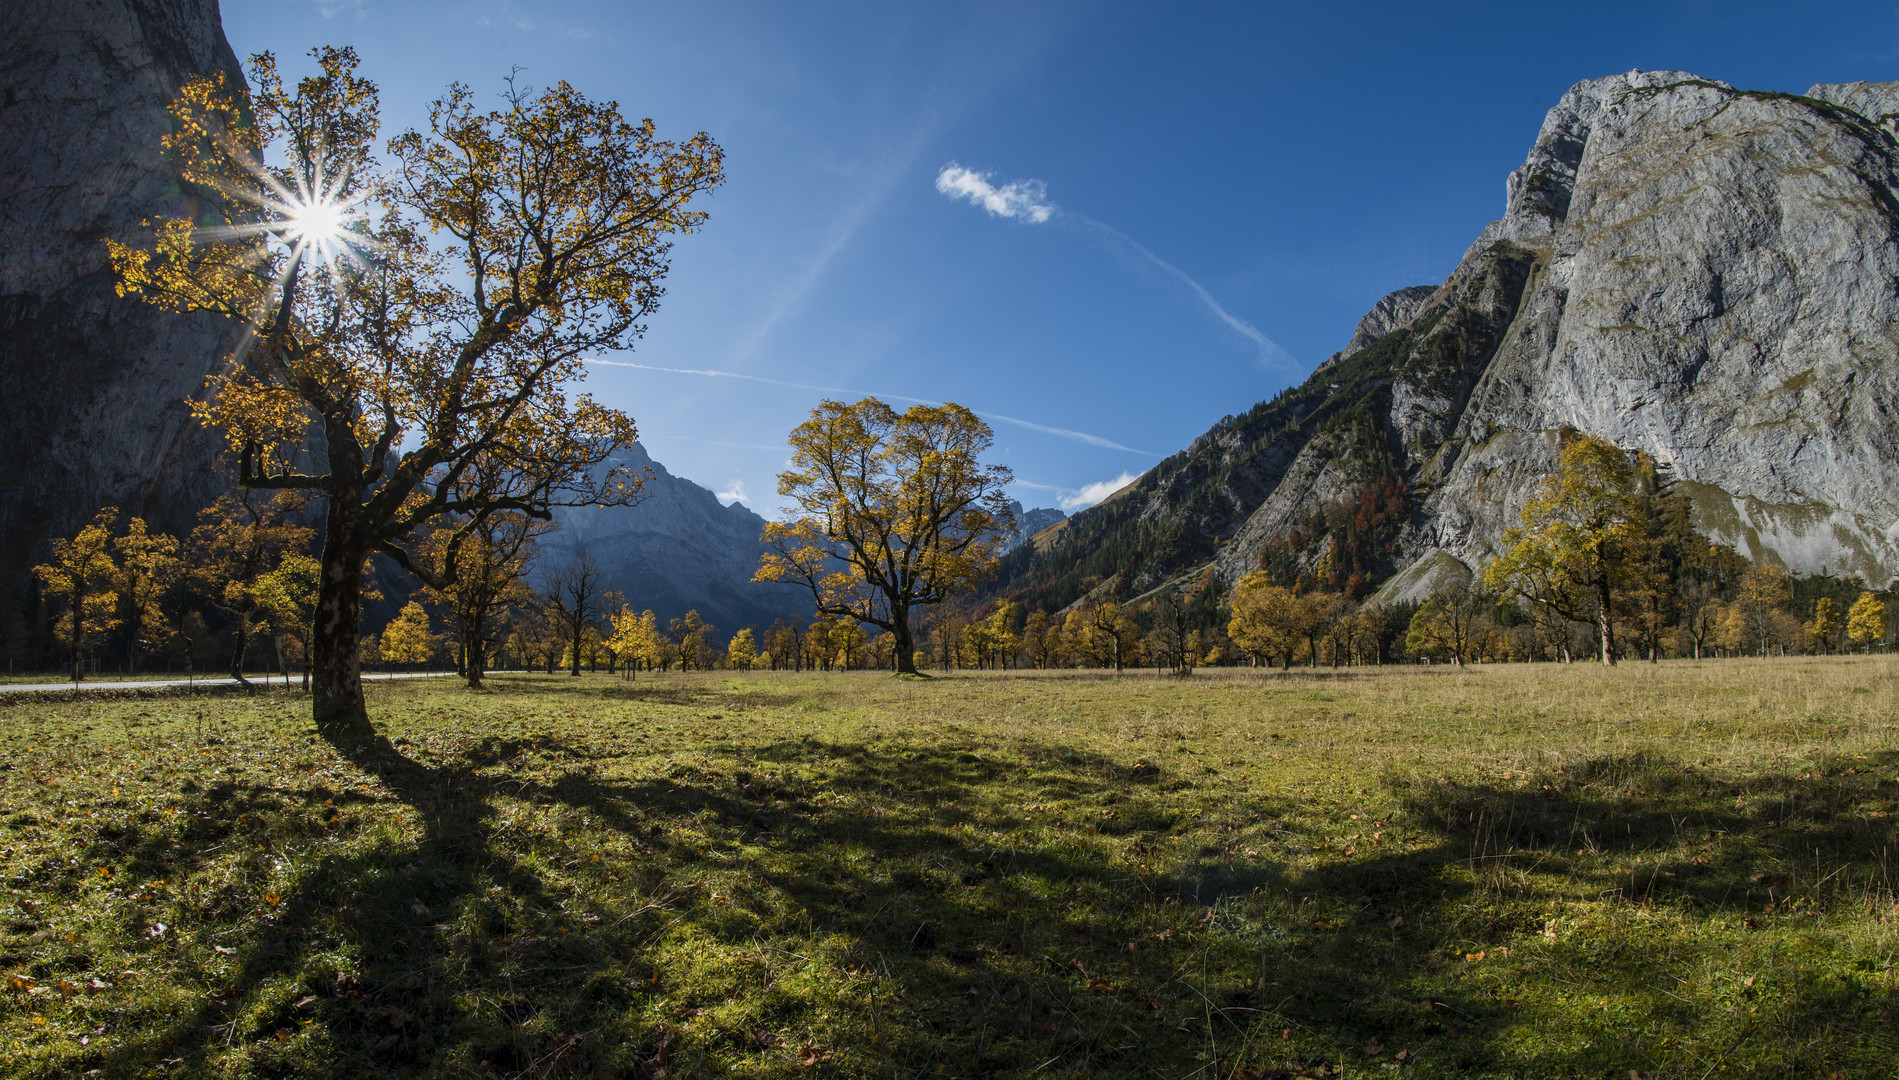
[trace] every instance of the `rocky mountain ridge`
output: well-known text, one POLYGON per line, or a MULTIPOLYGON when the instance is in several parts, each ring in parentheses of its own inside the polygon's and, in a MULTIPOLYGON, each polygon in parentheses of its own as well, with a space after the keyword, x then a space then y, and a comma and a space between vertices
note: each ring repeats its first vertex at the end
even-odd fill
POLYGON ((1698 528, 1750 554, 1778 559, 1799 573, 1847 573, 1884 587, 1899 571, 1899 362, 1899 84, 1819 84, 1803 95, 1744 91, 1684 72, 1634 72, 1578 83, 1550 111, 1524 163, 1507 178, 1505 216, 1485 228, 1443 285, 1399 290, 1376 303, 1347 344, 1302 385, 1221 422, 1101 506, 1076 515, 1033 553, 1016 552, 1005 565, 1001 591, 1054 607, 1088 595, 1134 596, 1180 575, 1213 572, 1226 584, 1256 567, 1293 565, 1361 591, 1384 581, 1387 596, 1416 596, 1443 575, 1467 573, 1492 556, 1536 485, 1553 467, 1563 431, 1590 433, 1653 456, 1692 499, 1698 528))
POLYGON ((810 594, 786 584, 751 582, 763 549, 759 537, 766 521, 738 502, 723 506, 711 491, 672 473, 650 457, 643 445, 635 444, 624 457, 635 470, 650 470, 643 501, 631 507, 572 507, 555 512, 559 528, 542 539, 541 569, 550 570, 585 549, 601 567, 607 587, 619 590, 635 610, 652 609, 662 622, 694 610, 717 629, 720 639, 750 625, 766 626, 780 617, 809 620, 813 614, 810 594))

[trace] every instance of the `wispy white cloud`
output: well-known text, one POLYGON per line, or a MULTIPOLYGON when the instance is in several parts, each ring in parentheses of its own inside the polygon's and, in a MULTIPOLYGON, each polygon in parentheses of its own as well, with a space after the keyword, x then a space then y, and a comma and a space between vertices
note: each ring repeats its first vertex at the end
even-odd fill
POLYGON ((737 502, 744 502, 748 497, 742 480, 734 479, 727 487, 715 493, 715 497, 721 502, 728 505, 737 502))
POLYGON ((963 199, 986 210, 993 216, 1026 221, 1033 224, 1046 223, 1059 209, 1047 200, 1045 184, 1039 180, 1012 181, 997 187, 987 175, 967 168, 952 161, 941 169, 935 181, 936 190, 953 199, 963 199))
POLYGON ((333 18, 340 14, 353 14, 359 21, 367 14, 368 0, 312 0, 312 6, 326 19, 333 18))
POLYGON ((1047 198, 1045 183, 1036 179, 1010 181, 997 187, 988 174, 975 172, 952 161, 939 172, 934 185, 938 191, 951 198, 966 200, 989 211, 990 215, 1039 225, 1059 217, 1095 231, 1186 286, 1207 311, 1258 347, 1261 360, 1303 371, 1293 357, 1250 322, 1230 312, 1192 276, 1113 227, 1085 215, 1062 209, 1047 198))
MULTIPOLYGON (((939 400, 927 399, 855 389, 792 382, 714 369, 686 369, 596 358, 589 363, 657 372, 741 380, 793 389, 845 395, 875 396, 882 399, 934 406, 942 404, 939 400)), ((972 408, 973 412, 986 419, 1103 448, 1158 458, 1155 453, 1123 445, 1090 433, 1036 423, 972 408)))
POLYGON ((1113 479, 1091 483, 1060 499, 1061 509, 1071 513, 1097 504, 1137 479, 1135 474, 1123 471, 1113 479))
POLYGON ((907 125, 908 136, 894 141, 868 165, 864 182, 841 204, 805 257, 774 291, 762 316, 740 337, 728 354, 728 360, 741 361, 758 352, 784 319, 799 310, 824 279, 831 265, 914 168, 939 122, 935 112, 927 109, 922 117, 907 125))
POLYGON ((1062 510, 1071 513, 1095 505, 1139 478, 1136 474, 1123 471, 1111 480, 1095 482, 1076 489, 1017 479, 1012 482, 1015 486, 1052 493, 1058 496, 1058 502, 1062 510))
MULTIPOLYGON (((604 39, 604 35, 592 27, 558 20, 552 21, 521 13, 509 2, 492 6, 486 14, 477 15, 473 22, 478 29, 497 30, 524 33, 546 32, 561 37, 581 40, 604 39)), ((368 0, 312 0, 320 6, 363 6, 368 0)))

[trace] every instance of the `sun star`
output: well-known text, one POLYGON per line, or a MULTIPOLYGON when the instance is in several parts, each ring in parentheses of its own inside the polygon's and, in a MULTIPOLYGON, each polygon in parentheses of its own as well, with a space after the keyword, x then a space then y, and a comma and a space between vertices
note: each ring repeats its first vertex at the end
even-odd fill
POLYGON ((334 246, 345 230, 349 217, 348 206, 342 202, 320 199, 311 202, 292 205, 286 219, 286 236, 293 241, 320 249, 334 246))

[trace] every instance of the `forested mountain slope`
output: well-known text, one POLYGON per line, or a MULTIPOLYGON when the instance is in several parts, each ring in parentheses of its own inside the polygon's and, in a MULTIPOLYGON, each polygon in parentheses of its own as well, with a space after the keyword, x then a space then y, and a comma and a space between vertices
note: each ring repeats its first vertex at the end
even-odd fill
POLYGON ((1089 594, 1132 597, 1185 572, 1213 570, 1225 584, 1260 566, 1311 575, 1358 593, 1403 572, 1393 590, 1414 595, 1442 570, 1487 561, 1541 478, 1553 468, 1562 431, 1589 433, 1652 456, 1692 501, 1698 529, 1751 555, 1776 558, 1799 573, 1842 572, 1884 587, 1899 571, 1899 267, 1899 83, 1818 85, 1802 96, 1745 91, 1681 72, 1636 72, 1578 83, 1550 111, 1524 164, 1508 176, 1506 214, 1484 230, 1442 286, 1402 290, 1379 301, 1347 346, 1299 386, 1220 423, 1111 498, 1006 559, 997 589, 1035 606, 1060 607, 1089 594))

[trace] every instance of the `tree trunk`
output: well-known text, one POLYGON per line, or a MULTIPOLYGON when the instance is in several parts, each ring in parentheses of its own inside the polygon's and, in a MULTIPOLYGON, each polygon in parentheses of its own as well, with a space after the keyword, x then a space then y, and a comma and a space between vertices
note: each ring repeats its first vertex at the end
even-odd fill
POLYGON ((234 646, 230 663, 230 670, 232 678, 241 684, 248 685, 243 674, 245 657, 250 643, 251 629, 251 612, 253 604, 238 613, 236 627, 234 633, 234 646))
POLYGON ((485 673, 486 656, 485 649, 485 620, 481 613, 477 612, 463 624, 464 677, 469 688, 479 690, 485 673))
POLYGON ((362 569, 368 550, 362 527, 362 511, 357 492, 331 493, 327 501, 321 558, 322 574, 311 642, 313 719, 319 731, 329 739, 365 737, 372 733, 361 683, 360 650, 362 569))
POLYGON ((1601 660, 1605 666, 1612 666, 1616 663, 1610 584, 1606 566, 1606 560, 1598 551, 1599 571, 1597 588, 1598 612, 1598 622, 1602 646, 1601 660))
POLYGON ((70 645, 72 660, 72 680, 76 686, 81 681, 82 671, 81 649, 84 627, 82 616, 84 609, 84 588, 74 590, 71 606, 71 632, 70 645))
POLYGON ((892 605, 897 614, 891 629, 895 653, 896 673, 901 674, 917 675, 914 659, 914 650, 912 633, 907 616, 907 605, 892 605))

